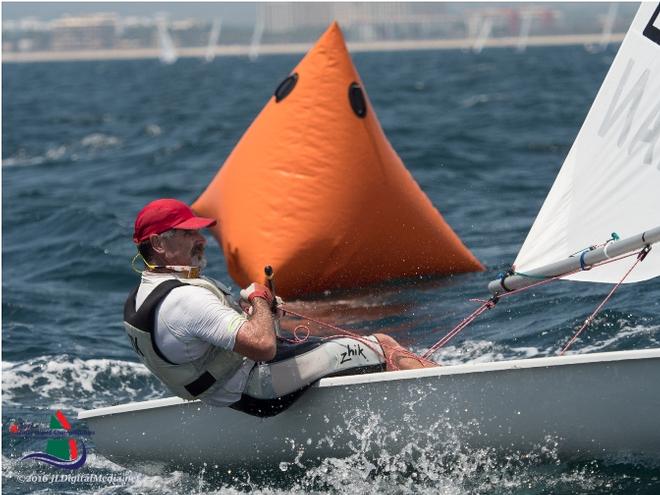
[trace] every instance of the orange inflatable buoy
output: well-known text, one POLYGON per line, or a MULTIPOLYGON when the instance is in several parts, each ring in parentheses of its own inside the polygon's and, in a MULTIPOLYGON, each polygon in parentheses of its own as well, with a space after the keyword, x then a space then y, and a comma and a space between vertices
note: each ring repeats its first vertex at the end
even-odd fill
POLYGON ((393 279, 432 274, 443 275, 484 269, 444 220, 407 170, 385 136, 350 57, 338 24, 334 22, 293 71, 282 83, 238 143, 206 190, 192 206, 198 214, 217 218, 218 224, 211 230, 223 249, 229 272, 237 284, 244 287, 253 281, 264 281, 264 265, 272 265, 276 273, 278 294, 286 297, 307 295, 337 288, 354 288, 393 279))

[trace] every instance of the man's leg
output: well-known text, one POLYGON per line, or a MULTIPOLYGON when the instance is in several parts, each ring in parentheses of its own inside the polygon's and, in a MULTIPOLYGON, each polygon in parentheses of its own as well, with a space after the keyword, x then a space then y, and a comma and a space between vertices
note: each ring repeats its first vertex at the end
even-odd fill
POLYGON ((374 335, 380 343, 385 354, 386 360, 387 371, 426 368, 440 366, 431 361, 425 359, 409 351, 396 342, 396 340, 387 335, 378 333, 374 335))

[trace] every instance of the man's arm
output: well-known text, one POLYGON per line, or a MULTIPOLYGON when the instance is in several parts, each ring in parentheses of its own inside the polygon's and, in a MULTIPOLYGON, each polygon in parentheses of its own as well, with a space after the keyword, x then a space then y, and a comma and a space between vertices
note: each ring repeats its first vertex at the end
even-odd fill
POLYGON ((275 357, 276 349, 276 338, 274 328, 274 321, 269 302, 265 299, 261 297, 254 297, 251 301, 253 309, 251 318, 241 325, 236 336, 234 348, 235 352, 255 361, 269 361, 275 357))

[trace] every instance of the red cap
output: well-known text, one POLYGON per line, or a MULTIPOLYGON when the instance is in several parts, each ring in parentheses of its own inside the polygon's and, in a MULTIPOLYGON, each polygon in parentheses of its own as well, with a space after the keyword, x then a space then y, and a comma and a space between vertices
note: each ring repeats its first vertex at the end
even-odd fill
POLYGON ((210 227, 216 224, 216 220, 213 219, 196 216, 190 207, 181 201, 174 199, 158 199, 146 205, 138 214, 135 220, 133 242, 138 244, 149 238, 153 234, 160 234, 172 229, 195 230, 210 227))

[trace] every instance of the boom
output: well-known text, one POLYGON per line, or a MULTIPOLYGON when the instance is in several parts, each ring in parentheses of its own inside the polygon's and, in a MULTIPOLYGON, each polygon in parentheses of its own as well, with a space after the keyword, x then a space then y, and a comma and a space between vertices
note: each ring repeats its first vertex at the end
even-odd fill
POLYGON ((567 275, 582 269, 587 269, 598 263, 644 248, 660 241, 660 226, 639 234, 606 244, 605 246, 584 252, 581 256, 575 256, 530 270, 524 274, 513 274, 491 281, 488 285, 488 289, 493 295, 497 295, 526 287, 535 284, 541 279, 567 275))

